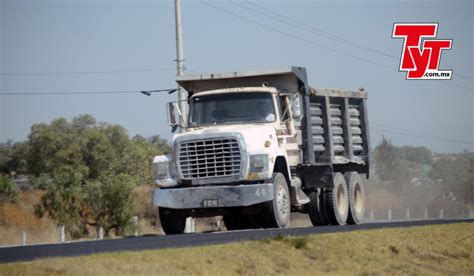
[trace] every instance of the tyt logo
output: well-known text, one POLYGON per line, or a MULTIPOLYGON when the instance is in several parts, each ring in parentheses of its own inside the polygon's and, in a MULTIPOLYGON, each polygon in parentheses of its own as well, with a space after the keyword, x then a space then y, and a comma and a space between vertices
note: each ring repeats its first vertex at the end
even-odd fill
POLYGON ((407 72, 407 79, 452 79, 452 70, 438 70, 439 66, 442 50, 447 49, 451 49, 452 43, 452 39, 434 39, 437 33, 438 23, 394 23, 392 38, 403 38, 404 42, 399 70, 407 72), (427 38, 434 38, 432 39, 425 39, 427 38))

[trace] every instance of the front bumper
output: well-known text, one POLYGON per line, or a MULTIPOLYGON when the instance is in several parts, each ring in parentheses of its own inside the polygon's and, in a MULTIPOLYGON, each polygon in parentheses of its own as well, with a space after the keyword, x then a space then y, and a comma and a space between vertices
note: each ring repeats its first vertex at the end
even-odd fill
POLYGON ((233 186, 213 186, 195 187, 179 188, 157 189, 153 191, 152 201, 154 206, 178 209, 216 208, 223 207, 230 207, 247 206, 273 200, 273 186, 270 182, 263 184, 249 184, 233 186))

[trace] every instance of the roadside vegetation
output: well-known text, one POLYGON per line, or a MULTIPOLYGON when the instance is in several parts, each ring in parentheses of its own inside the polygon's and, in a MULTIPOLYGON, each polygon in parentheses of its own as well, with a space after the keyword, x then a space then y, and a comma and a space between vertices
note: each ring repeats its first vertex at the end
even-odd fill
MULTIPOLYGON (((138 200, 140 196, 133 191, 145 191, 141 187, 149 187, 152 183, 151 161, 154 155, 168 153, 170 148, 166 141, 157 136, 146 138, 138 136, 130 138, 123 126, 99 122, 90 115, 80 115, 69 121, 63 118, 56 119, 48 124, 43 123, 33 125, 26 141, 17 143, 9 142, 0 146, 0 215, 0 228, 6 232, 17 226, 31 230, 27 223, 17 221, 23 219, 30 223, 32 222, 25 218, 35 217, 39 220, 54 222, 54 227, 64 225, 69 238, 76 239, 91 236, 99 227, 103 228, 105 236, 116 235, 125 235, 130 232, 132 217, 139 210, 143 211, 142 215, 149 215, 143 207, 134 208, 134 199, 138 200), (19 189, 13 182, 19 183, 19 189), (24 197, 30 197, 26 202, 24 197)), ((147 206, 148 200, 141 203, 147 206)))
POLYGON ((221 245, 148 251, 109 253, 67 258, 54 258, 21 263, 15 263, 0 265, 0 275, 82 275, 86 274, 103 275, 277 275, 386 275, 474 275, 474 223, 462 223, 457 224, 389 229, 371 230, 297 237, 278 237, 268 240, 244 242, 221 245))
POLYGON ((10 178, 10 177, 4 175, 0 175, 0 202, 17 202, 19 195, 18 190, 15 184, 10 178))

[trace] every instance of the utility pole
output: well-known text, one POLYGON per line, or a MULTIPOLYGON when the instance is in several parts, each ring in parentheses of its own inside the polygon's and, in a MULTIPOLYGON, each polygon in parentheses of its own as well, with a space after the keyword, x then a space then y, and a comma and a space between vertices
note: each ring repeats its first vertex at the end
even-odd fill
MULTIPOLYGON (((181 0, 175 0, 175 10, 176 32, 176 52, 177 56, 176 60, 177 64, 177 76, 184 76, 184 61, 182 37, 181 11, 181 0)), ((186 91, 178 84, 178 95, 179 107, 183 120, 186 120, 187 116, 186 107, 186 91)), ((191 217, 186 217, 185 233, 191 233, 195 232, 195 220, 191 217)), ((184 131, 180 127, 180 132, 184 131)), ((184 122, 181 122, 181 125, 184 125, 184 122)))
MULTIPOLYGON (((177 76, 184 76, 184 62, 182 37, 181 14, 181 0, 175 0, 175 9, 176 31, 176 52, 177 56, 176 60, 177 64, 177 76)), ((182 87, 178 85, 178 94, 179 108, 181 112, 183 119, 187 118, 186 113, 186 91, 182 87)), ((181 125, 184 125, 184 122, 181 122, 181 125)), ((179 130, 182 131, 182 129, 179 130)))

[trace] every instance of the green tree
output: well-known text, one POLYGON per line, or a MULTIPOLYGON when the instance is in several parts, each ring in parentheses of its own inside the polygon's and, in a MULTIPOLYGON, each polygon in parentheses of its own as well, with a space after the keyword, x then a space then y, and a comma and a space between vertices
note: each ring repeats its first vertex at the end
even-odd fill
POLYGON ((11 179, 7 176, 0 174, 0 202, 5 201, 13 201, 13 202, 17 201, 19 196, 18 191, 15 185, 11 179))
POLYGON ((26 154, 28 150, 28 144, 25 142, 18 142, 14 143, 10 140, 5 143, 0 143, 0 173, 9 174, 26 174, 26 154))
POLYGON ((428 175, 430 178, 441 181, 442 188, 444 193, 453 193, 459 199, 467 203, 473 203, 474 197, 473 191, 474 181, 474 154, 463 153, 461 154, 455 154, 439 157, 436 162, 433 163, 432 169, 428 175))
POLYGON ((419 164, 425 164, 427 165, 432 164, 433 157, 431 151, 428 149, 424 147, 406 146, 404 146, 400 148, 400 158, 419 164))
POLYGON ((400 152, 399 148, 395 146, 387 139, 383 136, 382 143, 377 146, 374 150, 374 160, 376 172, 379 178, 383 181, 388 182, 389 187, 387 188, 394 190, 403 190, 407 185, 410 181, 411 177, 410 168, 410 162, 402 158, 400 152))
POLYGON ((0 172, 2 173, 9 174, 9 170, 8 163, 10 162, 11 158, 11 150, 13 142, 12 140, 9 140, 5 143, 0 143, 0 172))
POLYGON ((106 235, 112 230, 121 231, 125 228, 130 220, 132 213, 131 191, 138 184, 151 184, 151 163, 153 155, 167 150, 155 146, 142 137, 137 136, 132 139, 128 137, 126 130, 122 126, 103 123, 98 123, 91 115, 80 115, 69 122, 64 118, 57 119, 48 124, 36 124, 32 126, 28 141, 29 147, 27 159, 29 172, 34 176, 33 182, 39 187, 47 191, 40 202, 36 207, 36 214, 40 216, 47 215, 61 224, 66 225, 69 232, 73 235, 79 236, 87 233, 87 226, 103 227, 106 235))
POLYGON ((81 209, 81 217, 88 225, 105 228, 106 234, 112 229, 116 229, 118 234, 123 234, 123 230, 128 226, 132 215, 132 208, 131 193, 135 185, 132 178, 126 174, 118 175, 101 175, 98 179, 86 182, 84 186, 84 201, 88 208, 81 209))
POLYGON ((149 138, 148 139, 148 140, 153 146, 156 152, 159 152, 156 154, 161 154, 170 152, 171 150, 171 146, 166 139, 162 139, 159 135, 154 135, 149 138))

